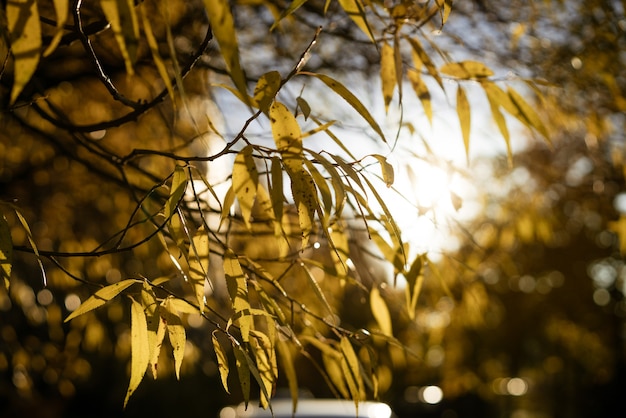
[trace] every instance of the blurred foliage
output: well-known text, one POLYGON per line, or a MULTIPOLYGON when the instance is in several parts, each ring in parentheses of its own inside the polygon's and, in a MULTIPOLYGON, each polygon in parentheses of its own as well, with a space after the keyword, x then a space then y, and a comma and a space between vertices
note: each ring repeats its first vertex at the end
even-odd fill
MULTIPOLYGON (((0 16, 0 198, 0 273, 6 286, 0 286, 0 398, 7 415, 80 414, 61 399, 77 399, 106 387, 106 398, 130 415, 147 413, 132 407, 175 379, 220 383, 233 399, 270 398, 277 387, 309 386, 321 394, 352 398, 377 397, 394 400, 418 386, 439 383, 448 399, 474 392, 506 411, 531 407, 548 416, 585 416, 588 406, 572 402, 562 411, 554 404, 584 398, 585 390, 610 382, 623 364, 623 266, 614 233, 626 241, 613 201, 624 189, 624 4, 617 1, 519 2, 483 1, 232 1, 36 1, 4 2, 0 16), (395 200, 410 194, 395 182, 393 160, 403 146, 419 159, 434 160, 416 118, 423 115, 432 127, 440 120, 438 96, 454 104, 455 114, 445 125, 458 125, 468 161, 478 132, 487 130, 504 139, 507 163, 486 171, 480 213, 450 234, 461 243, 457 252, 434 264, 430 254, 417 253, 394 218, 395 200), (552 144, 513 153, 520 127, 552 144), (528 396, 512 397, 509 382, 528 385, 528 396), (487 110, 489 127, 476 126, 481 107, 487 110), (381 112, 363 98, 380 94, 381 112), (363 74, 368 87, 357 86, 363 74), (405 129, 418 134, 404 139, 405 129)), ((227 399, 225 392, 205 402, 214 410, 227 399)), ((480 160, 465 170, 480 178, 480 160)), ((414 205, 415 221, 429 211, 414 205)))

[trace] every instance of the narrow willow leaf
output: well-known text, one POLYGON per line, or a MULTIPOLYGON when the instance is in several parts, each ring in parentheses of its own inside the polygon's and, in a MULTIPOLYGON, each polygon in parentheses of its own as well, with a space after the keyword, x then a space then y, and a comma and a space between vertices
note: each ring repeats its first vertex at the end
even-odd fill
POLYGON ((296 98, 296 102, 298 107, 302 113, 304 117, 305 120, 307 120, 311 113, 311 108, 307 101, 303 98, 300 96, 296 98))
POLYGON ((342 213, 346 200, 346 193, 343 184, 343 180, 335 166, 322 155, 311 150, 306 151, 313 156, 317 162, 321 164, 330 176, 335 198, 335 209, 334 213, 336 217, 340 217, 342 213))
POLYGON ((405 290, 406 294, 406 301, 408 313, 411 318, 414 318, 418 298, 422 287, 424 276, 422 272, 424 261, 424 257, 419 254, 411 264, 410 268, 404 275, 408 285, 405 290))
POLYGON ((127 279, 107 286, 99 290, 91 296, 66 318, 64 322, 68 322, 76 317, 93 310, 103 305, 118 295, 124 290, 136 283, 139 283, 139 280, 133 279, 127 279))
MULTIPOLYGON (((503 136, 506 145, 508 161, 510 166, 512 165, 512 150, 509 131, 507 125, 506 121, 500 109, 498 104, 492 95, 489 94, 487 90, 485 90, 492 114, 493 119, 498 127, 502 136, 503 136)), ((481 85, 485 85, 481 83, 481 85)))
POLYGON ((494 75, 494 72, 484 64, 480 62, 472 61, 468 60, 459 62, 447 63, 440 67, 439 72, 461 79, 485 78, 494 75))
POLYGON ((283 182, 283 174, 281 162, 278 157, 272 157, 271 162, 271 173, 270 192, 272 208, 274 212, 274 218, 280 223, 283 216, 284 199, 283 182))
POLYGON ((270 31, 273 31, 282 20, 283 19, 291 15, 292 14, 305 3, 309 0, 295 0, 293 1, 292 1, 288 8, 283 11, 273 24, 270 29, 270 31))
POLYGON ((377 159, 381 167, 381 172, 383 180, 388 188, 393 185, 395 176, 394 175, 394 170, 392 165, 388 162, 386 157, 378 154, 374 154, 371 156, 377 159))
POLYGON ((299 224, 302 236, 302 243, 303 249, 307 244, 313 230, 315 211, 319 205, 317 193, 313 179, 308 172, 302 170, 298 172, 290 172, 292 194, 295 202, 298 215, 299 224))
POLYGON ((329 357, 337 359, 341 358, 342 354, 334 348, 332 344, 323 342, 312 336, 304 335, 299 338, 303 344, 307 343, 312 345, 317 348, 320 352, 329 357))
POLYGON ((270 71, 270 72, 263 74, 258 81, 254 91, 254 103, 259 109, 265 113, 267 113, 281 85, 281 77, 279 71, 270 71))
POLYGON ((140 3, 139 8, 143 28, 148 45, 150 49, 153 61, 170 97, 174 98, 174 90, 171 79, 164 62, 159 51, 159 46, 153 31, 151 23, 145 10, 145 5, 140 3))
POLYGON ((9 226, 7 221, 3 214, 0 213, 0 277, 2 280, 6 289, 9 289, 12 266, 13 244, 9 226))
POLYGON ((216 357, 219 372, 222 384, 226 392, 230 394, 228 383, 229 367, 228 359, 226 353, 219 342, 214 331, 212 334, 212 341, 213 347, 216 357))
POLYGON ((397 82, 394 53, 394 49, 388 42, 384 41, 381 50, 381 64, 380 73, 384 103, 386 112, 388 112, 388 107, 391 102, 397 82))
POLYGON ((253 351, 260 380, 260 404, 266 410, 270 405, 270 398, 278 376, 277 371, 276 354, 273 346, 268 336, 258 331, 253 331, 254 337, 250 339, 253 351))
POLYGON ((231 299, 233 309, 235 313, 241 315, 239 318, 239 325, 243 341, 248 343, 250 331, 252 328, 252 318, 250 315, 250 305, 248 297, 248 292, 247 281, 236 255, 232 250, 227 250, 224 256, 224 268, 228 291, 231 299))
POLYGON ((457 96, 456 100, 457 112, 459 119, 463 140, 466 153, 466 158, 469 163, 470 155, 470 129, 471 125, 470 106, 469 102, 465 93, 464 89, 459 85, 457 88, 457 96))
POLYGON ((430 92, 426 84, 422 78, 420 73, 414 70, 410 69, 407 73, 408 78, 414 90, 416 95, 420 101, 424 109, 425 114, 432 125, 433 113, 432 108, 431 97, 430 92))
POLYGON ((310 174, 315 184, 315 185, 321 196, 321 201, 323 205, 323 214, 321 208, 319 212, 322 224, 323 227, 327 226, 333 205, 332 193, 328 184, 328 180, 321 174, 313 162, 305 158, 305 163, 310 174))
POLYGON ((360 371, 360 364, 357 356, 348 337, 342 336, 340 340, 340 348, 343 355, 343 360, 341 363, 352 399, 353 398, 358 412, 358 402, 361 396, 363 389, 363 383, 360 371))
POLYGON ((201 314, 203 310, 205 293, 204 294, 205 284, 209 280, 208 276, 209 266, 209 257, 210 253, 209 246, 209 238, 207 232, 202 225, 191 240, 189 251, 189 279, 195 295, 201 314))
POLYGON ((146 318, 142 305, 131 298, 131 372, 129 385, 124 402, 124 409, 128 401, 143 379, 147 369, 150 359, 150 351, 146 318))
POLYGON ((348 15, 356 24, 370 39, 374 44, 376 41, 368 23, 365 14, 364 5, 361 0, 339 0, 339 3, 344 10, 348 15))
POLYGON ((165 320, 168 337, 173 350, 174 363, 175 372, 177 379, 180 379, 180 370, 184 356, 186 338, 186 334, 179 314, 169 302, 171 298, 166 298, 162 304, 163 308, 162 314, 165 320))
POLYGON ((277 353, 281 363, 281 370, 284 374, 287 380, 290 396, 292 400, 292 412, 294 415, 297 408, 299 389, 297 376, 295 368, 295 362, 287 342, 279 338, 276 342, 277 353))
POLYGON ((370 292, 370 307, 373 315, 382 333, 387 336, 393 336, 391 317, 386 303, 379 291, 375 286, 370 292))
POLYGON ((326 75, 306 72, 300 72, 304 74, 318 78, 345 100, 365 119, 372 128, 381 138, 385 143, 387 142, 383 131, 367 109, 355 95, 342 84, 338 81, 326 75))
POLYGON ((133 26, 133 19, 130 15, 132 9, 134 15, 134 8, 129 8, 128 0, 100 0, 100 5, 104 14, 112 29, 117 44, 124 61, 127 73, 131 75, 134 74, 133 64, 136 56, 138 41, 138 35, 136 38, 133 26))
POLYGON ((186 190, 188 181, 187 176, 185 169, 181 166, 176 166, 172 177, 172 181, 170 189, 170 195, 165 205, 165 217, 171 218, 176 211, 179 204, 186 190))
POLYGON ((152 287, 147 281, 144 281, 141 293, 141 302, 146 315, 148 339, 148 343, 150 351, 149 367, 152 375, 156 380, 158 373, 157 366, 163 340, 165 333, 165 323, 160 314, 160 307, 157 301, 156 296, 152 287))
POLYGON ((394 66, 395 70, 396 84, 398 88, 399 102, 402 103, 403 93, 403 67, 400 36, 400 32, 399 30, 395 33, 393 50, 394 54, 394 66))
POLYGON ((250 400, 250 392, 251 380, 250 376, 251 370, 250 368, 251 364, 248 360, 247 356, 242 347, 235 341, 232 341, 231 340, 236 361, 236 366, 238 374, 241 390, 246 408, 250 400))
POLYGON ((53 0, 54 7, 56 16, 56 28, 55 34, 43 54, 45 56, 49 56, 56 49, 58 45, 61 40, 64 33, 64 25, 66 21, 68 16, 69 6, 69 0, 53 0))
POLYGON ((222 210, 220 216, 220 224, 218 229, 221 229, 221 227, 226 220, 229 219, 231 210, 235 200, 235 195, 233 187, 232 188, 232 184, 227 191, 225 195, 224 199, 222 203, 222 210))
POLYGON ((545 138, 549 140, 549 135, 547 130, 541 119, 534 109, 532 108, 520 94, 509 87, 508 92, 509 96, 514 104, 519 110, 526 122, 524 123, 530 128, 534 128, 545 138))
POLYGON ((427 53, 423 48, 420 42, 415 38, 409 38, 409 42, 411 45, 417 57, 426 68, 428 72, 437 82, 442 89, 444 89, 442 80, 435 66, 427 53))
POLYGON ((345 364, 345 359, 340 357, 330 356, 323 352, 322 359, 325 370, 331 382, 339 392, 343 398, 350 398, 350 393, 346 381, 349 371, 347 367, 343 368, 341 364, 345 364))
POLYGON ((37 2, 32 0, 15 0, 6 3, 6 19, 10 36, 11 50, 14 60, 14 78, 10 98, 10 103, 14 104, 18 97, 35 72, 40 59, 41 47, 42 43, 41 38, 41 29, 37 2))
POLYGON ((204 0, 204 4, 207 11, 212 30, 220 49, 220 52, 224 60, 232 80, 240 94, 240 97, 244 103, 249 103, 247 88, 246 77, 240 63, 238 43, 236 36, 234 20, 230 8, 229 0, 204 0))
POLYGON ((266 222, 270 221, 275 222, 274 213, 269 193, 263 184, 259 183, 257 189, 255 204, 253 208, 252 215, 254 219, 262 222, 266 222))
POLYGON ((250 219, 256 196, 258 184, 258 173, 252 153, 253 149, 251 145, 248 145, 239 152, 235 158, 232 174, 232 186, 238 201, 244 222, 249 229, 251 228, 250 219))
POLYGON ((302 268, 304 269, 307 278, 317 297, 322 304, 324 306, 328 313, 329 318, 334 318, 334 314, 333 310, 325 296, 317 281, 309 269, 305 264, 302 264, 302 268))
POLYGON ((271 106, 269 112, 272 133, 277 149, 281 152, 283 161, 286 169, 296 173, 302 170, 303 160, 302 154, 303 150, 302 145, 302 138, 300 126, 295 118, 283 104, 275 101, 271 106))

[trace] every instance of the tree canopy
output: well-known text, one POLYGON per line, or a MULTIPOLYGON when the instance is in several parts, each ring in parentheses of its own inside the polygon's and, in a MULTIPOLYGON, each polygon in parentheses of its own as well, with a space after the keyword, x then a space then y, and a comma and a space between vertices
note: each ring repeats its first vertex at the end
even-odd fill
MULTIPOLYGON (((288 387, 294 400, 304 379, 298 363, 306 358, 334 395, 357 400, 380 397, 393 388, 398 363, 420 368, 428 344, 437 348, 444 334, 424 326, 424 312, 435 306, 456 306, 465 322, 449 327, 449 333, 479 328, 499 307, 479 279, 489 272, 515 278, 529 273, 530 264, 510 262, 505 253, 534 254, 535 243, 565 245, 571 238, 553 211, 563 201, 542 199, 543 188, 527 190, 530 208, 520 208, 521 197, 496 200, 468 224, 446 232, 462 241, 456 257, 464 267, 434 259, 408 236, 403 223, 427 217, 439 226, 441 208, 411 202, 412 182, 401 177, 417 161, 440 162, 459 175, 477 170, 473 157, 480 142, 503 148, 508 172, 532 162, 563 175, 573 155, 538 158, 514 155, 520 136, 537 138, 543 148, 591 151, 593 166, 607 165, 614 181, 591 184, 597 195, 616 196, 623 190, 625 84, 623 69, 626 46, 624 4, 616 1, 522 2, 480 1, 228 1, 4 1, 0 18, 0 101, 0 256, 2 331, 1 371, 10 378, 12 390, 25 397, 53 388, 66 398, 74 395, 77 383, 91 378, 93 358, 112 357, 129 368, 128 386, 118 401, 126 407, 147 373, 155 378, 199 369, 218 379, 226 392, 267 405, 277 387, 288 387), (453 125, 454 145, 465 153, 466 167, 456 168, 432 150, 441 139, 427 136, 453 125)), ((607 199, 593 234, 624 233, 607 199)), ((470 374, 450 378, 446 391, 459 394, 472 386, 470 374)), ((463 194, 448 196, 457 212, 464 210, 463 194)), ((616 245, 606 234, 597 239, 602 252, 616 245)), ((568 184, 550 173, 543 178, 550 184, 568 184)), ((576 194, 563 200, 582 201, 576 194)), ((609 369, 610 364, 588 366, 609 369)))

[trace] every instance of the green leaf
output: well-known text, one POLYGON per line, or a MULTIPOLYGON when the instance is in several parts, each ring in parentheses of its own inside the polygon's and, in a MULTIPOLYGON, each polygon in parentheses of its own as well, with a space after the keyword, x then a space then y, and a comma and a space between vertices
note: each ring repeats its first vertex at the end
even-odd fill
POLYGON ((459 119, 466 155, 467 160, 469 163, 470 139, 470 130, 471 122, 470 109, 470 105, 464 90, 460 85, 457 88, 457 97, 456 102, 457 108, 457 112, 459 119))
POLYGON ((209 249, 209 238, 207 232, 202 225, 197 231, 190 243, 189 254, 189 280, 192 286, 201 314, 205 303, 205 295, 204 291, 206 282, 208 281, 209 261, 210 250, 209 249))
POLYGON ((162 313, 164 317, 169 340, 172 347, 175 367, 175 372, 177 379, 180 379, 180 370, 184 356, 186 338, 186 334, 182 322, 176 309, 169 303, 171 298, 170 296, 163 301, 162 305, 164 309, 162 313))
POLYGON ((376 41, 368 23, 365 15, 365 11, 363 3, 361 0, 339 0, 339 3, 344 10, 348 15, 356 24, 370 39, 374 44, 376 41))
POLYGON ((409 69, 407 73, 408 78, 414 90, 416 95, 420 101, 424 109, 425 114, 432 125, 433 113, 432 109, 431 96, 429 90, 426 84, 422 78, 420 73, 414 70, 409 69))
POLYGON ((248 145, 239 152, 235 158, 232 174, 232 187, 238 200, 243 220, 249 230, 251 228, 250 219, 257 192, 258 182, 258 173, 254 159, 252 155, 253 147, 248 145))
POLYGON ((241 99, 247 104, 248 100, 246 77, 240 63, 238 43, 236 37, 234 20, 230 8, 229 0, 204 0, 204 4, 207 11, 212 30, 218 44, 231 78, 240 94, 241 99))
POLYGON ((394 49, 388 42, 384 41, 381 50, 381 64, 380 73, 385 110, 388 112, 388 108, 393 96, 394 91, 397 84, 396 70, 395 65, 394 49))
POLYGON ((91 311, 103 305, 118 295, 124 290, 136 283, 141 281, 134 279, 127 279, 107 286, 99 290, 91 296, 66 318, 64 322, 67 322, 83 314, 91 311))
POLYGON ((485 78, 494 75, 493 71, 484 64, 479 62, 469 60, 459 62, 447 63, 440 67, 439 72, 461 79, 485 78))
POLYGON ((282 80, 279 71, 270 71, 270 72, 263 74, 258 81, 254 91, 254 103, 259 109, 265 113, 267 113, 274 99, 280 88, 282 80))
POLYGON ((301 72, 300 74, 308 75, 319 79, 339 95, 353 107, 368 123, 386 144, 386 140, 383 131, 367 109, 355 95, 342 84, 338 81, 326 75, 307 72, 301 72))
POLYGON ((380 329, 383 334, 390 337, 393 335, 391 317, 387 305, 385 301, 381 295, 378 288, 374 287, 370 292, 370 305, 372 313, 374 317, 377 322, 380 329))
POLYGON ((228 359, 226 353, 219 342, 216 335, 214 330, 212 334, 212 341, 215 354, 222 384, 226 392, 230 394, 228 384, 229 366, 228 359))
POLYGON ((41 29, 37 2, 33 0, 15 0, 6 2, 6 17, 8 28, 12 54, 14 58, 14 79, 10 97, 10 103, 14 104, 18 97, 35 72, 40 59, 41 47, 41 29))
POLYGON ((13 246, 10 228, 6 219, 3 214, 0 213, 0 277, 2 280, 6 289, 9 289, 10 279, 12 267, 12 260, 13 246))
POLYGON ((124 409, 128 401, 143 379, 147 369, 150 359, 150 349, 149 344, 147 322, 144 310, 141 304, 131 298, 131 372, 129 385, 124 402, 124 409))
POLYGON ((231 299, 233 309, 236 315, 239 315, 239 325, 243 341, 248 343, 250 331, 252 328, 252 318, 250 314, 250 305, 248 297, 248 292, 247 281, 236 255, 232 250, 227 250, 224 256, 224 268, 228 291, 231 299))

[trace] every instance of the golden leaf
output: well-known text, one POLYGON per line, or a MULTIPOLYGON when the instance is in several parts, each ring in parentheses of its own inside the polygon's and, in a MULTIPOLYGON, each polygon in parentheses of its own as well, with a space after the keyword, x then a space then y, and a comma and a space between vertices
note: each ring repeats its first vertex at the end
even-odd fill
POLYGON ((387 305, 385 301, 381 295, 379 290, 376 287, 371 290, 370 295, 370 305, 372 313, 377 322, 380 329, 383 334, 390 337, 393 335, 391 317, 387 305))
POLYGON ((124 402, 124 408, 127 405, 128 401, 141 382, 147 370, 150 359, 150 350, 148 336, 147 322, 144 310, 141 304, 131 298, 131 372, 129 385, 124 402))
POLYGON ((250 144, 241 150, 235 158, 232 174, 232 187, 239 203, 242 217, 247 227, 251 229, 250 219, 257 192, 258 180, 258 172, 252 154, 253 149, 250 144))
POLYGON ((103 305, 118 295, 124 290, 134 284, 139 282, 139 280, 133 279, 127 279, 107 286, 99 290, 91 296, 66 318, 64 322, 68 322, 76 317, 93 310, 103 305))

